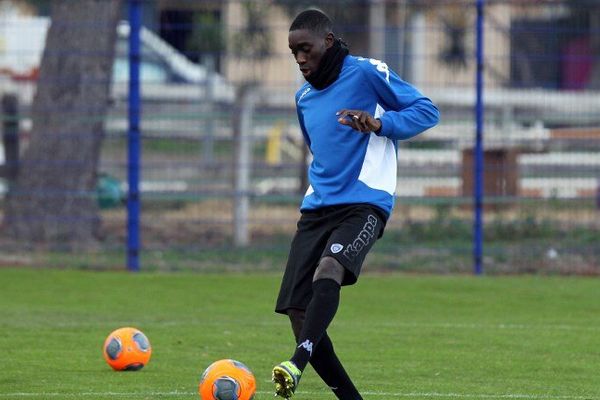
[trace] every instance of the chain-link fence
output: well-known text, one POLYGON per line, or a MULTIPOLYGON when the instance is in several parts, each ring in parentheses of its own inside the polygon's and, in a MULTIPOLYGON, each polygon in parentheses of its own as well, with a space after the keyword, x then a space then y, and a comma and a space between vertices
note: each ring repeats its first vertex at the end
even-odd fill
MULTIPOLYGON (((140 253, 142 269, 279 269, 284 262, 299 213, 298 206, 308 185, 306 171, 310 156, 302 140, 295 111, 294 94, 304 81, 287 46, 288 27, 295 13, 316 2, 276 0, 254 1, 179 1, 141 0, 140 58, 141 102, 139 185, 140 195, 140 253)), ((488 1, 483 3, 483 138, 483 266, 488 273, 537 271, 598 274, 599 267, 600 94, 600 4, 594 1, 488 1)), ((128 238, 128 184, 132 167, 128 117, 129 39, 132 31, 125 6, 116 27, 114 60, 109 82, 101 79, 78 85, 44 74, 42 55, 49 23, 77 27, 81 36, 97 34, 97 26, 68 13, 55 13, 52 2, 14 2, 6 2, 0 11, 1 91, 19 101, 16 110, 7 99, 3 111, 4 155, 3 181, 4 237, 0 262, 123 268, 128 238), (80 184, 77 194, 94 201, 94 205, 53 222, 67 227, 57 236, 14 234, 11 203, 23 203, 28 193, 23 178, 29 164, 16 164, 12 139, 17 133, 20 155, 26 154, 36 136, 55 135, 36 114, 34 91, 41 78, 65 89, 108 86, 108 107, 95 114, 74 106, 69 118, 92 119, 100 114, 103 131, 93 177, 80 184), (93 220, 93 239, 82 245, 67 233, 83 221, 93 220)), ((329 0, 315 3, 335 21, 335 32, 347 42, 353 54, 383 60, 405 80, 415 85, 441 109, 441 124, 409 141, 399 143, 397 201, 384 235, 367 260, 367 268, 442 272, 469 271, 473 269, 476 105, 476 1, 329 0)), ((76 62, 93 57, 94 53, 56 44, 44 53, 76 62)), ((69 162, 55 162, 45 168, 46 173, 62 175, 69 162)), ((49 159, 69 161, 73 154, 50 150, 49 159)), ((67 141, 91 132, 79 129, 61 139, 67 141)), ((39 196, 54 196, 61 188, 45 188, 39 196)))

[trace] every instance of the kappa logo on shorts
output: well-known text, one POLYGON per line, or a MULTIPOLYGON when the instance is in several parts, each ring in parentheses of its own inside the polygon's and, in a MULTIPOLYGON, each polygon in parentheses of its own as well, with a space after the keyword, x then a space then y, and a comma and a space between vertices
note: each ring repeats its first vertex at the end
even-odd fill
POLYGON ((374 236, 378 220, 375 216, 371 215, 367 216, 367 221, 357 237, 351 244, 346 247, 343 254, 349 261, 353 261, 363 248, 367 246, 371 241, 374 236))
POLYGON ((343 245, 338 243, 335 243, 331 245, 330 249, 332 253, 336 254, 342 251, 344 247, 343 245))

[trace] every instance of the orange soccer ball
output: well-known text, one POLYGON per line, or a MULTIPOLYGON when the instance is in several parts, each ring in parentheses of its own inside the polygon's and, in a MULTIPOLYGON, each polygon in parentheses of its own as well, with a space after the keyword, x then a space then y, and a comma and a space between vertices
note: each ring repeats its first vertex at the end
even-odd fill
POLYGON ((201 400, 253 400, 256 390, 256 381, 254 376, 248 367, 239 361, 228 359, 224 359, 212 363, 203 373, 198 389, 201 400))
POLYGON ((152 351, 150 343, 146 336, 139 329, 128 327, 124 327, 116 330, 109 334, 104 343, 103 350, 103 355, 105 360, 114 370, 123 371, 136 371, 141 369, 148 363, 152 351))

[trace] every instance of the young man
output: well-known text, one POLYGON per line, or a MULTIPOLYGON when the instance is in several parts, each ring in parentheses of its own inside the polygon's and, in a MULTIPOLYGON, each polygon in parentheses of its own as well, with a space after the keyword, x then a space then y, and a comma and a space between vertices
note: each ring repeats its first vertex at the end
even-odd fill
POLYGON ((332 21, 321 11, 310 9, 299 14, 292 23, 289 32, 289 46, 302 73, 307 81, 296 94, 297 113, 301 130, 313 156, 309 171, 310 185, 301 206, 301 215, 291 247, 276 306, 276 312, 289 315, 297 346, 292 358, 275 366, 272 372, 276 395, 289 399, 295 392, 304 369, 309 362, 338 398, 344 400, 362 399, 337 357, 326 331, 337 310, 341 286, 355 284, 366 254, 381 235, 393 207, 397 170, 396 141, 410 138, 437 124, 440 114, 432 102, 413 87, 402 80, 381 61, 350 56, 346 45, 332 33, 332 21))

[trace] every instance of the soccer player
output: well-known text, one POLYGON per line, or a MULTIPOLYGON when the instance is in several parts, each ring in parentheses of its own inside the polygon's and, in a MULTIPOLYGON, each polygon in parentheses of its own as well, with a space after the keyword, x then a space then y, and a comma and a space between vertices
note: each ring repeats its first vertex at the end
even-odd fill
POLYGON ((349 55, 348 47, 332 33, 332 20, 319 10, 309 9, 298 14, 289 28, 289 47, 306 81, 295 97, 300 128, 313 156, 309 169, 310 184, 301 206, 301 214, 292 243, 275 310, 289 316, 297 346, 290 360, 282 362, 272 369, 276 395, 289 399, 298 386, 303 371, 309 362, 338 398, 344 400, 362 399, 338 358, 326 331, 338 308, 341 286, 354 284, 357 280, 366 254, 381 235, 393 206, 397 172, 396 141, 410 138, 437 124, 440 115, 435 105, 411 85, 403 81, 381 61, 349 55))

